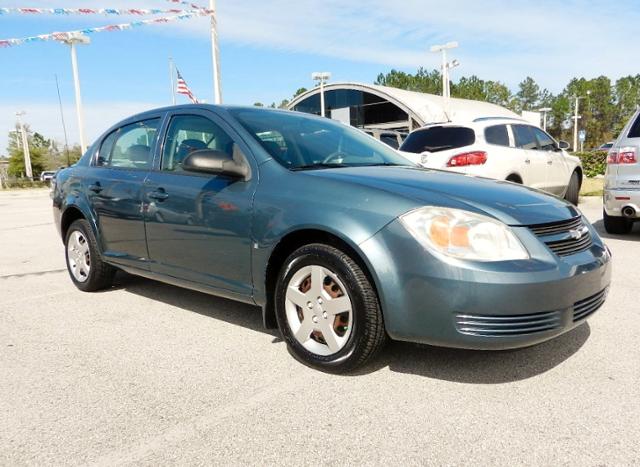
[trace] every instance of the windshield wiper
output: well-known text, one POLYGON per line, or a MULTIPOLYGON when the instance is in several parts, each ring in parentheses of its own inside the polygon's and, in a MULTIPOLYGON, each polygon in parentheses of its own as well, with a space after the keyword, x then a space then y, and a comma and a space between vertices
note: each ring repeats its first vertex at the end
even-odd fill
POLYGON ((378 163, 365 164, 353 165, 356 167, 365 167, 384 166, 388 166, 407 167, 412 167, 413 165, 409 163, 405 164, 396 163, 388 162, 382 162, 378 163))
POLYGON ((349 165, 340 163, 315 163, 311 164, 303 165, 290 168, 294 171, 303 170, 308 170, 319 169, 334 168, 349 167, 349 165))

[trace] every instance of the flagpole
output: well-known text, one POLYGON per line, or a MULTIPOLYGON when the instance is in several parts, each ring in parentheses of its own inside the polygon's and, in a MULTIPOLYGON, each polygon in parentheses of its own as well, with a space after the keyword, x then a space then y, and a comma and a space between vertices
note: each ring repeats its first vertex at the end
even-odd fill
POLYGON ((175 91, 176 91, 175 87, 174 76, 174 66, 173 62, 172 57, 169 57, 169 72, 171 91, 172 105, 176 105, 175 91))
POLYGON ((217 27, 217 23, 216 19, 217 13, 215 0, 209 0, 209 8, 211 11, 211 32, 212 54, 213 76, 214 103, 218 105, 222 103, 221 90, 220 67, 217 27))

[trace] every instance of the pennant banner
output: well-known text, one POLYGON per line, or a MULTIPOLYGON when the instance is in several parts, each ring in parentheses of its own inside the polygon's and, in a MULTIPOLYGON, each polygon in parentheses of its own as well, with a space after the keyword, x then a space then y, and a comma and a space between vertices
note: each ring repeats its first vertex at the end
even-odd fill
POLYGON ((33 42, 41 42, 55 40, 62 41, 81 34, 86 35, 103 32, 123 31, 146 25, 169 23, 201 16, 206 16, 210 14, 209 10, 199 9, 196 11, 191 11, 183 14, 144 20, 121 24, 110 25, 99 27, 88 28, 80 30, 64 32, 59 32, 22 38, 17 38, 0 40, 0 48, 10 47, 33 42))
POLYGON ((37 14, 72 15, 72 14, 89 15, 97 14, 104 15, 138 15, 177 14, 189 14, 197 11, 210 13, 210 11, 190 4, 191 10, 173 9, 113 9, 109 8, 101 9, 77 8, 0 8, 0 15, 13 14, 26 14, 30 15, 37 14))

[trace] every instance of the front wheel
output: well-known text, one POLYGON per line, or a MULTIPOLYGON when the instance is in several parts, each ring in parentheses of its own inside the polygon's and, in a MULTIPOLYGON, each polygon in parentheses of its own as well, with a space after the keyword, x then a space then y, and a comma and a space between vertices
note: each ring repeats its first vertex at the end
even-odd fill
POLYGON ((300 248, 288 257, 280 273, 276 287, 276 315, 280 331, 292 354, 299 360, 311 366, 327 371, 344 372, 363 365, 382 348, 387 339, 377 295, 365 273, 353 259, 343 252, 331 246, 320 244, 311 244, 300 248))
POLYGON ((88 222, 82 218, 73 222, 69 228, 65 240, 66 262, 69 274, 74 284, 78 289, 88 292, 95 291, 109 287, 112 283, 115 269, 111 266, 102 261, 98 249, 96 240, 92 230, 88 222))
POLYGON ((603 220, 605 229, 607 233, 612 234, 627 234, 631 231, 633 226, 633 222, 628 219, 624 217, 610 216, 603 210, 603 220))
POLYGON ((579 176, 577 172, 573 172, 571 176, 565 196, 566 200, 576 206, 577 206, 579 202, 580 180, 579 176))

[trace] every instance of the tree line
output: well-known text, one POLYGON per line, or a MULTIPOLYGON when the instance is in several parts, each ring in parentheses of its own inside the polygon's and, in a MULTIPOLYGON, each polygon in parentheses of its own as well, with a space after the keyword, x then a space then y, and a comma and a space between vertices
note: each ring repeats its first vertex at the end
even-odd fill
MULTIPOLYGON (((524 111, 535 111, 541 108, 551 108, 547 115, 547 131, 557 139, 571 141, 572 137, 575 96, 581 97, 579 107, 580 120, 579 127, 586 130, 585 148, 594 148, 605 142, 615 139, 640 104, 640 74, 621 77, 613 83, 606 75, 591 79, 579 78, 572 78, 560 93, 554 94, 538 85, 533 78, 528 77, 519 83, 517 91, 513 92, 503 83, 498 81, 484 80, 475 75, 463 77, 456 83, 451 82, 451 97, 470 99, 493 103, 510 109, 517 113, 524 111)), ((427 93, 441 95, 443 90, 440 71, 419 68, 415 74, 394 70, 379 74, 374 84, 427 93)))
MULTIPOLYGON (((47 138, 39 132, 33 132, 29 125, 25 123, 25 131, 27 136, 33 176, 36 178, 44 171, 49 170, 55 170, 61 167, 72 164, 78 161, 81 155, 81 149, 78 144, 68 148, 61 148, 55 140, 47 138)), ((16 125, 16 130, 9 132, 8 145, 9 164, 7 172, 10 177, 22 178, 26 174, 21 133, 16 125)))

